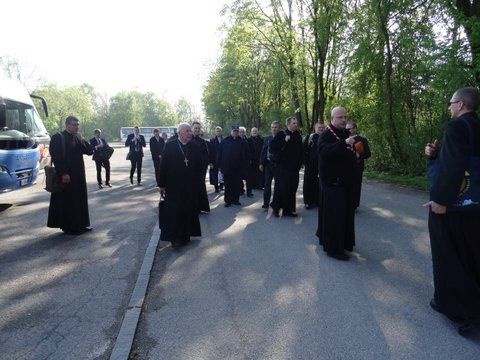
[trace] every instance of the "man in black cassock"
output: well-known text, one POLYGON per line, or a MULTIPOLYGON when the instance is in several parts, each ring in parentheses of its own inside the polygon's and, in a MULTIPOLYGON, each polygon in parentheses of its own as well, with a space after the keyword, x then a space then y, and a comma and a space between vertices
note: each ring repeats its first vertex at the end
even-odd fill
POLYGON ((351 136, 355 136, 355 140, 354 147, 356 153, 356 157, 354 177, 354 208, 357 209, 360 204, 361 193, 361 189, 363 177, 363 173, 365 166, 364 161, 371 156, 371 152, 369 146, 368 139, 358 134, 357 124, 353 121, 347 121, 346 128, 350 135, 351 136))
POLYGON ((243 184, 243 179, 244 169, 243 165, 247 162, 249 155, 248 143, 239 136, 239 127, 233 124, 230 136, 226 137, 221 143, 218 155, 217 162, 220 170, 224 176, 225 193, 224 194, 225 207, 230 207, 232 204, 237 205, 241 205, 239 198, 243 184))
POLYGON ((199 203, 199 211, 209 212, 210 210, 209 202, 207 192, 205 180, 206 178, 206 173, 210 163, 211 166, 213 161, 209 143, 200 136, 202 131, 200 122, 193 122, 192 124, 193 136, 192 141, 198 145, 202 161, 203 170, 202 174, 204 175, 199 179, 198 189, 199 203))
POLYGON ((253 197, 252 189, 263 189, 263 175, 259 168, 260 157, 263 145, 263 138, 260 136, 257 128, 253 127, 251 130, 251 136, 247 139, 251 156, 251 160, 248 168, 247 179, 247 197, 253 197))
POLYGON ((321 134, 318 141, 319 167, 321 194, 320 204, 318 212, 318 227, 316 235, 319 237, 319 241, 328 256, 344 261, 350 259, 345 250, 352 251, 355 244, 353 195, 353 176, 356 156, 353 147, 355 136, 350 136, 346 130, 347 114, 346 109, 342 107, 335 107, 331 114, 331 122, 321 134))
POLYGON ((296 217, 296 192, 298 188, 299 180, 299 172, 302 164, 303 156, 303 147, 301 134, 297 131, 298 123, 296 117, 289 117, 286 121, 286 129, 278 133, 271 141, 269 147, 272 155, 276 164, 274 171, 275 181, 273 199, 271 205, 274 217, 279 217, 279 211, 283 208, 282 216, 296 217))
POLYGON ((432 255, 434 288, 434 296, 430 303, 433 309, 443 314, 453 321, 460 323, 458 330, 461 335, 468 335, 480 329, 480 237, 478 229, 480 222, 480 209, 463 212, 456 210, 452 207, 459 194, 470 157, 480 157, 480 120, 477 112, 480 106, 480 89, 471 87, 457 90, 453 95, 449 103, 452 119, 447 125, 441 146, 436 143, 426 145, 425 154, 434 158, 438 155, 438 172, 430 190, 430 201, 426 204, 430 209, 428 222, 432 255))
POLYGON ((88 142, 84 140, 78 132, 79 126, 79 120, 73 116, 68 116, 65 122, 65 130, 52 136, 50 144, 50 154, 58 176, 59 176, 64 187, 62 191, 51 194, 47 225, 48 227, 59 228, 67 234, 73 235, 77 235, 91 230, 90 226, 84 161, 83 154, 92 155, 93 151, 91 146, 88 142))
POLYGON ((149 140, 151 156, 152 156, 152 160, 154 165, 155 177, 157 185, 158 187, 158 185, 159 177, 158 179, 159 171, 159 166, 163 149, 165 145, 165 143, 164 139, 160 136, 160 133, 159 129, 154 129, 153 131, 153 135, 149 140))
POLYGON ((262 151, 260 157, 260 162, 259 169, 263 172, 264 176, 264 187, 263 202, 262 209, 268 211, 270 205, 271 195, 271 187, 272 181, 274 177, 274 167, 277 165, 273 162, 271 154, 269 151, 269 146, 272 139, 277 135, 280 130, 280 121, 273 121, 271 124, 271 135, 266 136, 262 147, 262 151))
POLYGON ((315 132, 306 136, 303 143, 304 151, 304 162, 305 168, 304 172, 303 193, 305 208, 310 209, 319 205, 319 189, 318 166, 318 149, 317 151, 318 138, 325 128, 325 124, 317 123, 315 125, 315 132))
POLYGON ((191 236, 201 236, 201 229, 198 214, 198 193, 199 189, 198 184, 203 172, 203 163, 199 146, 192 141, 192 131, 190 125, 183 123, 178 126, 178 139, 166 143, 162 156, 159 173, 160 196, 164 199, 160 206, 159 220, 161 232, 161 241, 170 241, 173 247, 179 247, 188 243, 191 236))
POLYGON ((215 129, 215 137, 209 140, 209 142, 211 145, 213 156, 212 155, 213 165, 210 169, 209 174, 209 178, 210 184, 215 187, 215 192, 218 193, 220 192, 221 188, 223 188, 223 179, 220 178, 219 173, 219 167, 217 161, 217 155, 219 151, 220 145, 224 138, 222 135, 222 129, 219 125, 215 129))

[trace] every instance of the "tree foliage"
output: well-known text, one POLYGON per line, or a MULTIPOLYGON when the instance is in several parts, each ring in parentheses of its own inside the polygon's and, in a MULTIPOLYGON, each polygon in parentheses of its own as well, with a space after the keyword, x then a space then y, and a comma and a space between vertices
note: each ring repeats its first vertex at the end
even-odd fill
POLYGON ((267 130, 271 121, 295 115, 300 122, 305 133, 311 131, 316 121, 327 122, 331 108, 337 105, 344 105, 372 144, 373 154, 369 166, 376 170, 415 175, 424 173, 425 164, 421 156, 425 142, 440 137, 448 115, 446 103, 453 92, 461 86, 480 86, 480 0, 349 0, 341 2, 330 0, 236 0, 226 11, 229 15, 222 55, 205 88, 203 98, 206 115, 212 125, 228 125, 234 122, 248 127, 256 126, 267 130))

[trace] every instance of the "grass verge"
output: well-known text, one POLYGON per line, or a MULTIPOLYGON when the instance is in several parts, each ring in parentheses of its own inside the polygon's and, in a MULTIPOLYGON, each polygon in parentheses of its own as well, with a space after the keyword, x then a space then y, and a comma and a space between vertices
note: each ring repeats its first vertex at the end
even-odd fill
POLYGON ((370 171, 364 171, 364 177, 368 178, 382 181, 388 183, 397 185, 401 185, 425 191, 429 190, 428 180, 426 176, 415 176, 395 175, 387 173, 378 172, 370 171))

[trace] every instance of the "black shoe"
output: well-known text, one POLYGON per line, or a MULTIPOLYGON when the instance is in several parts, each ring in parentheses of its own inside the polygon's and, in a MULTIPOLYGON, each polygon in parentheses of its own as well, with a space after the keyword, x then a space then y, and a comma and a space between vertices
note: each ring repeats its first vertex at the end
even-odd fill
POLYGON ((138 182, 137 184, 138 186, 142 186, 144 185, 140 182, 138 182))
POLYGON ((110 188, 112 188, 112 185, 110 183, 106 183, 105 185, 110 188))
POLYGON ((351 258, 346 254, 340 254, 328 253, 327 251, 327 256, 334 258, 341 261, 347 261, 351 258))
POLYGON ((275 208, 272 213, 274 217, 278 217, 277 218, 281 215, 279 215, 279 210, 275 210, 275 208))
POLYGON ((241 190, 240 195, 244 195, 245 194, 245 190, 241 190))
POLYGON ((480 321, 468 321, 462 325, 458 327, 458 333, 462 336, 468 336, 477 331, 480 330, 480 321))
POLYGON ((133 178, 130 178, 130 182, 133 186, 133 178))
POLYGON ((102 189, 103 188, 102 184, 98 184, 99 189, 102 189))
POLYGON ((224 189, 224 185, 222 184, 221 183, 219 187, 222 192, 224 189))
POLYGON ((247 193, 247 197, 253 197, 254 196, 253 193, 247 193))
POLYGON ((64 230, 62 229, 65 234, 70 235, 80 235, 84 233, 92 231, 92 228, 88 227, 83 228, 85 229, 77 230, 64 230))
POLYGON ((232 206, 232 203, 224 203, 226 204, 223 206, 228 207, 232 206))
POLYGON ((232 203, 235 205, 243 205, 241 203, 237 201, 237 202, 232 203))
POLYGON ((269 211, 268 210, 269 206, 264 204, 263 206, 262 204, 262 209, 269 211))
POLYGON ((291 212, 286 212, 288 213, 283 213, 282 216, 291 217, 298 217, 298 214, 291 212))

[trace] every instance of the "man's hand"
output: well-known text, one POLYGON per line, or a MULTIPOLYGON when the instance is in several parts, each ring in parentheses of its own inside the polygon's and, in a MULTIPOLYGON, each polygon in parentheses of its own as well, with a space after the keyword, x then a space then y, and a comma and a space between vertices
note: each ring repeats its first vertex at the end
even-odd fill
POLYGON ((434 157, 437 155, 438 149, 438 140, 436 140, 432 143, 428 143, 425 148, 425 155, 429 156, 430 157, 434 157))
POLYGON ((433 201, 429 201, 422 206, 426 207, 430 207, 433 213, 438 214, 445 214, 447 209, 447 207, 439 204, 433 201))
POLYGON ((355 143, 355 139, 356 135, 355 136, 351 136, 346 139, 345 140, 346 144, 351 145, 353 145, 355 143))
POLYGON ((62 184, 69 184, 70 182, 70 176, 68 174, 64 174, 63 176, 62 174, 62 184))
POLYGON ((290 139, 290 135, 286 135, 285 138, 285 142, 288 142, 290 139))
POLYGON ((259 165, 259 169, 262 173, 264 170, 264 168, 262 164, 259 165))
POLYGON ((164 198, 166 193, 166 188, 159 188, 161 198, 164 198))

